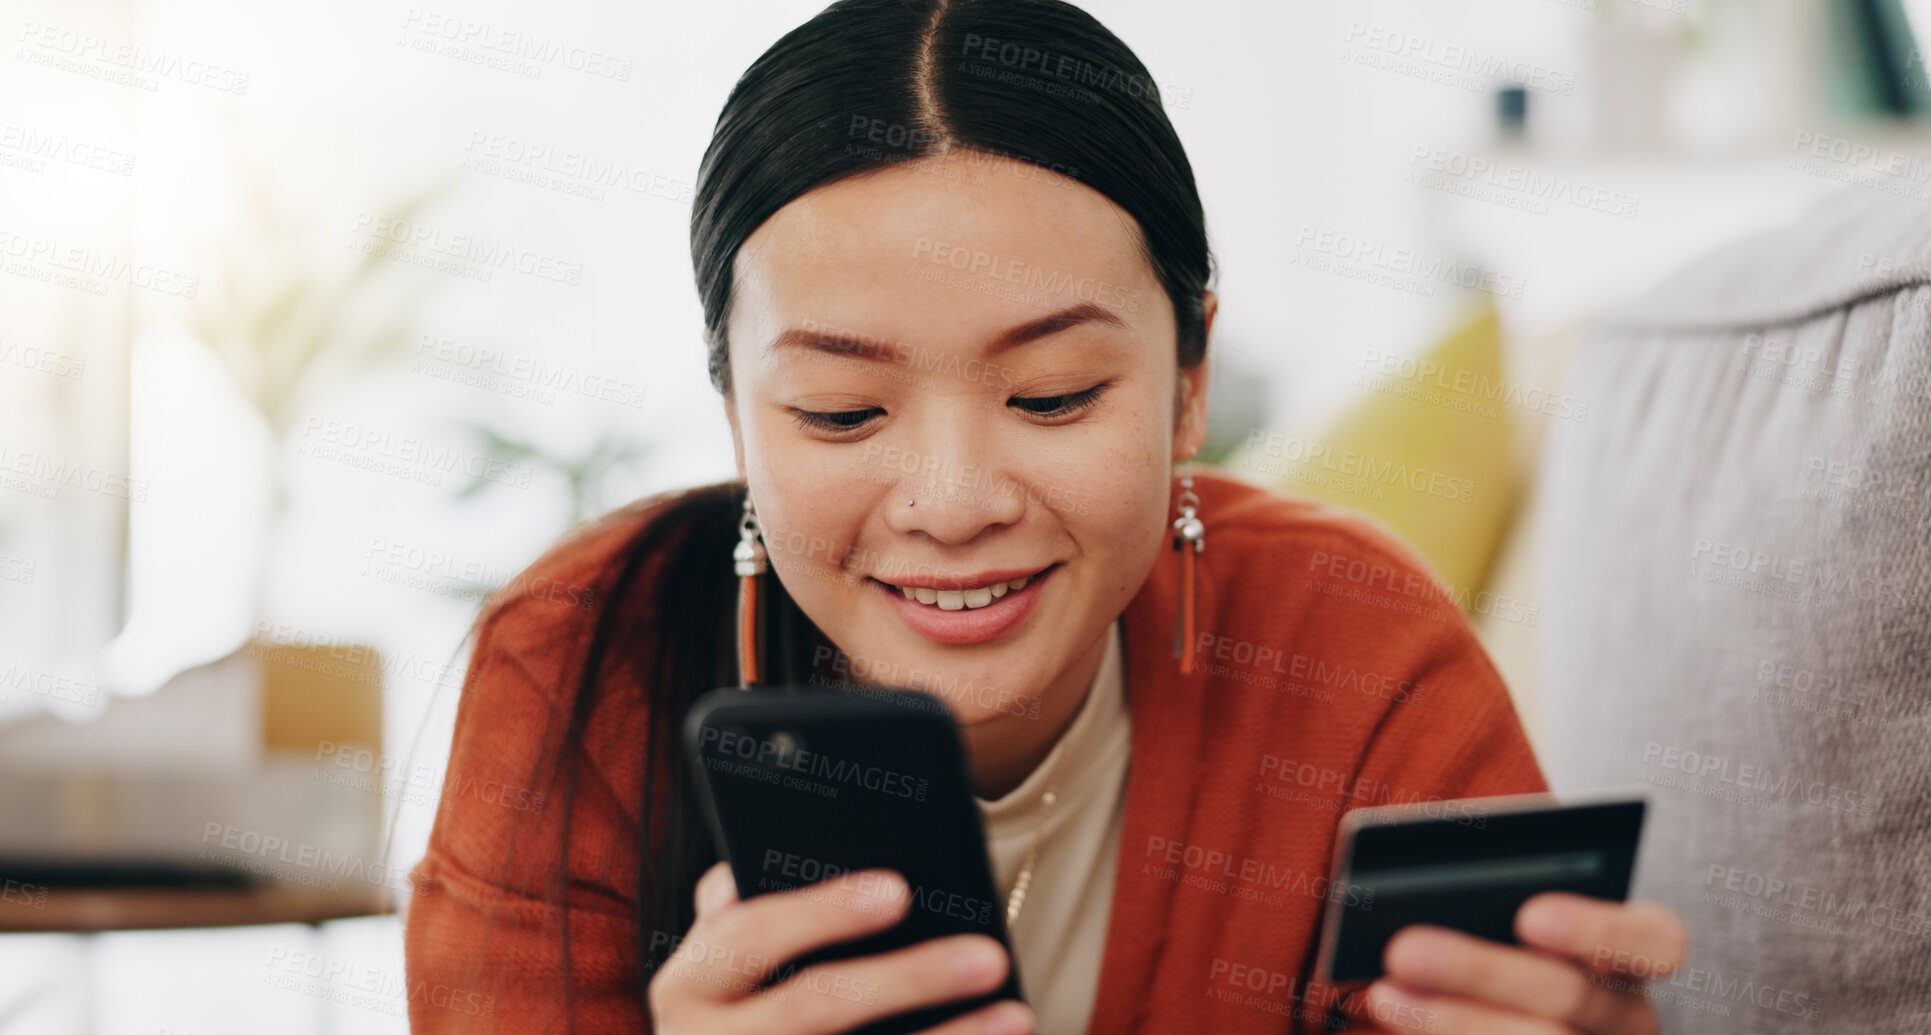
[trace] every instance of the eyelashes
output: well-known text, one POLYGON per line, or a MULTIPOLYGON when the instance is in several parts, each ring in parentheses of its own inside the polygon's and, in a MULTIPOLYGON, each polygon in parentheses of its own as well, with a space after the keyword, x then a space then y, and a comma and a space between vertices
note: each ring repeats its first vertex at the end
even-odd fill
MULTIPOLYGON (((1053 420, 1068 418, 1090 409, 1113 383, 1112 378, 1078 392, 1044 397, 1014 397, 1006 404, 1032 417, 1053 420)), ((796 426, 806 429, 835 433, 848 432, 864 426, 875 416, 885 412, 882 408, 872 407, 863 409, 842 411, 813 411, 791 408, 796 426)))
POLYGON ((1007 402, 1009 406, 1018 405, 1020 409, 1034 416, 1045 417, 1061 417, 1079 413, 1094 405, 1102 391, 1110 385, 1110 380, 1075 393, 1049 397, 1015 397, 1007 402), (1023 404, 1039 403, 1052 404, 1039 409, 1033 409, 1023 404))
POLYGON ((849 411, 816 412, 793 408, 794 423, 803 428, 837 432, 848 431, 862 425, 874 414, 884 412, 877 408, 849 411))

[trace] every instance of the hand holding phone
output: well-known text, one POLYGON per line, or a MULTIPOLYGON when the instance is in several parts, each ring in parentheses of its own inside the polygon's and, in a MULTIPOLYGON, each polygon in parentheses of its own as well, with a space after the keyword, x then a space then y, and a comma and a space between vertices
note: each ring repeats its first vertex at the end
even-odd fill
MULTIPOLYGON (((928 940, 884 954, 798 967, 794 961, 839 943, 874 935, 901 921, 910 903, 904 879, 891 871, 857 871, 809 886, 740 900, 729 864, 720 862, 700 879, 696 892, 697 919, 650 981, 649 996, 653 1030, 661 1035, 688 1033, 823 1033, 852 1031, 892 1015, 992 992, 1008 978, 1009 960, 1004 946, 982 935, 968 934, 928 940), (774 976, 783 979, 758 992, 774 976)), ((966 1014, 962 1023, 983 1025, 979 1030, 1025 1035, 1033 1031, 1032 1014, 1023 1004, 1007 998, 966 1014)))
POLYGON ((996 892, 960 735, 943 701, 918 691, 880 688, 846 692, 813 687, 714 690, 694 704, 685 724, 685 739, 700 797, 739 905, 762 924, 770 901, 854 904, 849 895, 892 901, 899 907, 892 922, 877 922, 877 900, 865 924, 792 906, 783 912, 812 937, 784 942, 787 968, 878 978, 855 957, 894 957, 914 951, 929 970, 899 987, 870 989, 863 1035, 895 1035, 926 1030, 1010 999, 1023 1001, 1016 968, 1011 965, 1003 904, 996 892), (944 954, 968 943, 997 948, 1005 965, 994 987, 938 996, 947 976, 959 976, 944 954), (884 887, 878 871, 889 871, 904 879, 884 887), (828 924, 839 936, 818 937, 828 924))

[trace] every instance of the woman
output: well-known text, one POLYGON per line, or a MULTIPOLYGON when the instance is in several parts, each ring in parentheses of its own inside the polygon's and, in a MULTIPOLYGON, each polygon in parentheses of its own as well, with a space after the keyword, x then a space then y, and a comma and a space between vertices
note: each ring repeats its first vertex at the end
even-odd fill
POLYGON ((558 605, 555 593, 503 593, 485 609, 456 725, 451 773, 406 926, 413 1023, 419 1029, 839 1032, 906 1009, 995 989, 1012 963, 989 939, 967 935, 794 975, 769 993, 753 992, 766 974, 813 949, 873 931, 903 913, 902 888, 852 879, 740 902, 700 823, 676 735, 690 701, 718 685, 812 682, 924 688, 945 700, 963 729, 1030 1007, 995 1003, 942 1031, 1283 1031, 1349 1024, 1442 1032, 1651 1031, 1640 983, 1681 961, 1685 935, 1668 912, 1556 895, 1532 901, 1517 918, 1524 949, 1413 927, 1389 947, 1389 976, 1368 988, 1324 988, 1310 976, 1318 927, 1339 814, 1356 805, 1478 797, 1546 789, 1501 682, 1465 623, 1410 554, 1363 520, 1191 467, 1206 432, 1206 345, 1216 309, 1204 221, 1189 165, 1145 68, 1090 16, 1057 0, 842 0, 783 38, 751 66, 727 100, 700 172, 691 233, 713 380, 722 395, 741 479, 642 500, 579 531, 536 564, 523 584, 581 587, 593 610, 558 605), (769 597, 762 623, 737 622, 738 593, 769 597), (725 565, 742 544, 746 575, 725 565))

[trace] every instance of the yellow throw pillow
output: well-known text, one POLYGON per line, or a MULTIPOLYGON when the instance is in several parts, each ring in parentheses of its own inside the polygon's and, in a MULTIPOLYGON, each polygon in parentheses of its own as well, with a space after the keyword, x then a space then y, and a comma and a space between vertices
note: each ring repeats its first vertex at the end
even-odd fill
POLYGON ((1249 463, 1266 462, 1280 487, 1372 515, 1409 543, 1434 567, 1465 611, 1473 610, 1522 489, 1511 452, 1515 384, 1505 376, 1499 322, 1492 300, 1484 294, 1475 313, 1421 357, 1369 351, 1355 372, 1354 385, 1364 390, 1363 398, 1322 436, 1289 445, 1280 458, 1249 457, 1249 463))

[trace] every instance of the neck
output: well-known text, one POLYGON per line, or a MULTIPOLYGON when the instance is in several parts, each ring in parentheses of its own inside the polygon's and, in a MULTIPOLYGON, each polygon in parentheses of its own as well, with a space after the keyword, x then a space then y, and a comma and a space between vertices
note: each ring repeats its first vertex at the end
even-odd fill
POLYGON ((1073 664, 1042 692, 1038 717, 1002 713, 985 722, 963 727, 962 731, 976 785, 974 794, 989 800, 1004 796, 1020 785, 1048 755, 1078 713, 1091 688, 1105 653, 1111 622, 1073 664))

